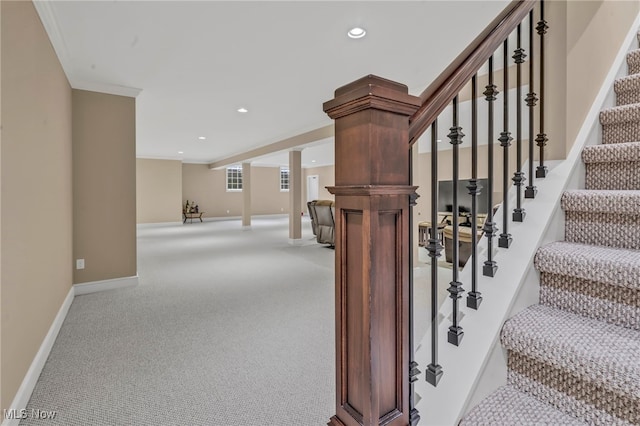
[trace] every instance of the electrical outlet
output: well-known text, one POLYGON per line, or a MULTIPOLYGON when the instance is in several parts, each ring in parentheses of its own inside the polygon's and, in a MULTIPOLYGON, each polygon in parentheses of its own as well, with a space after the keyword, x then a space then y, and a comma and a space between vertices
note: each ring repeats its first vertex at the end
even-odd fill
POLYGON ((80 270, 85 268, 85 259, 77 259, 76 262, 76 269, 80 270))

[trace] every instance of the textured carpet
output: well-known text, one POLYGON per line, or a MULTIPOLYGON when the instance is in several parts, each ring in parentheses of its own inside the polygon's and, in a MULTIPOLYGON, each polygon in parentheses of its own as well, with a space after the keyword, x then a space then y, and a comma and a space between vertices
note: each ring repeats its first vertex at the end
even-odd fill
POLYGON ((287 244, 287 218, 255 219, 252 231, 241 231, 239 221, 206 222, 182 225, 162 225, 140 228, 138 234, 139 287, 76 297, 34 391, 27 409, 51 410, 58 412, 54 420, 25 419, 20 425, 40 424, 73 426, 100 425, 318 425, 326 423, 334 411, 334 251, 311 241, 310 227, 305 223, 305 246, 295 247, 287 244))
POLYGON ((586 190, 566 191, 560 203, 565 213, 565 241, 548 244, 538 250, 534 263, 540 274, 540 304, 529 307, 506 322, 501 333, 501 342, 508 354, 508 374, 507 383, 469 412, 460 425, 544 424, 640 425, 640 167, 640 49, 629 54, 627 59, 630 76, 619 79, 614 85, 618 106, 600 112, 603 144, 585 148, 582 157, 586 167, 586 190))
MULTIPOLYGON (((335 409, 334 274, 334 251, 314 241, 308 220, 303 222, 303 246, 288 245, 288 222, 286 217, 260 217, 253 220, 252 230, 243 232, 239 221, 211 221, 181 225, 164 224, 140 227, 138 231, 138 287, 80 296, 75 298, 28 405, 29 413, 33 409, 57 412, 55 419, 39 420, 32 418, 21 421, 21 425, 59 425, 72 426, 115 425, 312 426, 326 424, 335 409)), ((427 308, 430 304, 425 254, 421 253, 416 263, 415 308, 417 342, 421 340, 428 326, 427 308)), ((441 287, 451 279, 451 269, 439 268, 441 287)), ((447 292, 441 289, 440 302, 446 298, 447 292)))

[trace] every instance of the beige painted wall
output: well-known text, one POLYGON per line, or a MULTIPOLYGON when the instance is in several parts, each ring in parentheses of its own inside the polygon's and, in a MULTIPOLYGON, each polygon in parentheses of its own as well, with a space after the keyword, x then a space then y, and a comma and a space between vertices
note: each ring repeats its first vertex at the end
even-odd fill
POLYGON ((285 214, 289 213, 289 191, 280 191, 280 167, 252 167, 252 210, 254 215, 269 214, 285 214))
POLYGON ((133 276, 137 275, 136 230, 136 169, 135 146, 135 98, 105 94, 73 89, 73 190, 74 224, 73 229, 74 259, 85 258, 85 270, 74 270, 74 283, 81 283, 133 276))
POLYGON ((306 204, 307 200, 307 176, 317 175, 319 182, 319 195, 318 199, 323 199, 334 200, 334 196, 326 189, 326 187, 335 185, 335 167, 331 165, 329 166, 311 168, 305 168, 303 171, 303 181, 302 185, 303 189, 303 198, 302 200, 304 207, 305 214, 307 210, 306 204))
POLYGON ((546 119, 548 124, 549 144, 550 149, 548 158, 563 158, 572 146, 585 118, 620 47, 634 20, 640 11, 640 2, 608 0, 574 1, 548 1, 548 19, 550 27, 545 46, 549 53, 546 76, 548 83, 546 89, 546 119))
MULTIPOLYGON (((182 189, 183 202, 187 200, 194 200, 198 203, 200 210, 204 212, 203 217, 237 217, 242 215, 243 197, 242 192, 226 191, 226 169, 210 170, 207 165, 197 164, 183 164, 182 189)), ((251 174, 251 206, 253 215, 276 214, 283 214, 289 212, 288 192, 280 192, 279 181, 280 168, 276 167, 252 167, 251 174)))
MULTIPOLYGON (((2 364, 2 350, 3 346, 2 341, 3 341, 2 336, 3 310, 1 301, 3 300, 2 295, 2 275, 1 271, 2 259, 2 197, 0 191, 0 409, 6 408, 6 406, 3 402, 2 396, 4 387, 3 388, 2 375, 2 364)), ((1 101, 2 97, 2 56, 1 54, 2 50, 2 8, 0 5, 0 187, 2 180, 2 125, 3 122, 1 101)))
POLYGON ((632 23, 640 11, 640 1, 604 1, 597 10, 594 5, 587 6, 586 2, 568 2, 567 7, 567 45, 568 49, 567 72, 571 77, 568 81, 567 95, 571 102, 568 111, 567 127, 568 141, 574 140, 590 107, 600 88, 600 84, 593 83, 603 81, 632 23))
POLYGON ((2 254, 0 271, 1 283, 1 392, 0 409, 8 408, 72 284, 72 122, 71 89, 31 2, 4 2, 0 3, 1 17, 1 105, 2 137, 1 144, 1 240, 2 254))
POLYGON ((136 189, 137 223, 181 222, 182 188, 182 161, 176 160, 136 159, 136 189))
POLYGON ((233 216, 238 217, 242 215, 242 192, 227 192, 225 185, 226 180, 225 169, 215 170, 210 170, 206 164, 182 164, 182 202, 187 200, 194 201, 199 205, 200 211, 204 212, 203 217, 214 217, 233 216))

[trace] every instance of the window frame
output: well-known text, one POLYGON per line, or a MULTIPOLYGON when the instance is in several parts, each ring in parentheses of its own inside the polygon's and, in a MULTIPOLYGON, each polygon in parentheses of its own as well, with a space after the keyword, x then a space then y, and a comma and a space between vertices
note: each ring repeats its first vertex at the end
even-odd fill
POLYGON ((290 177, 291 177, 290 173, 290 169, 287 167, 280 167, 279 180, 279 184, 280 192, 289 192, 290 190, 290 177), (286 179, 283 178, 284 174, 286 174, 286 179), (286 182, 286 189, 284 186, 285 180, 286 182))
POLYGON ((241 192, 243 189, 243 171, 241 166, 231 166, 226 168, 225 177, 226 175, 226 181, 225 186, 227 192, 241 192))

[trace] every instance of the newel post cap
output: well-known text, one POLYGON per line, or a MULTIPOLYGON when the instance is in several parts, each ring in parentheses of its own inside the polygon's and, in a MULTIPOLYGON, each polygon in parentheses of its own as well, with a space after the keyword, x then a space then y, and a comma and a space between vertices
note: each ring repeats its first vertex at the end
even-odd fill
POLYGON ((373 75, 368 75, 335 90, 335 99, 323 103, 323 109, 333 120, 366 109, 375 109, 410 116, 422 105, 419 97, 409 95, 407 86, 396 82, 373 75))

